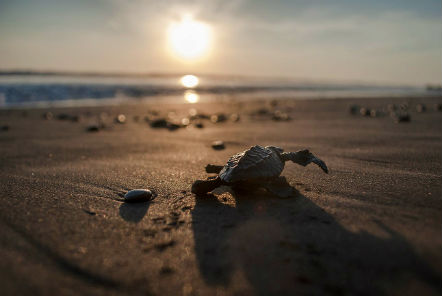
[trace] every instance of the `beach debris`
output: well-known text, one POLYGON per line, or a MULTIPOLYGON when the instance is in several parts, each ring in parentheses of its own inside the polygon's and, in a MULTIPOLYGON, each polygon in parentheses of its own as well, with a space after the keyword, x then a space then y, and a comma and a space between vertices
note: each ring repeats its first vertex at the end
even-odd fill
POLYGON ((423 104, 417 104, 416 106, 416 110, 419 114, 420 113, 426 112, 426 106, 423 104))
POLYGON ((97 132, 101 129, 100 128, 99 126, 94 124, 95 125, 91 125, 86 128, 86 131, 89 132, 97 132))
POLYGON ((180 124, 172 122, 167 122, 167 127, 169 131, 174 131, 180 128, 181 126, 180 124))
POLYGON ((279 110, 277 110, 273 113, 272 118, 272 120, 277 121, 287 121, 291 120, 291 119, 288 114, 279 110))
POLYGON ((196 109, 192 108, 188 110, 190 111, 188 112, 190 116, 196 116, 198 113, 196 109))
POLYGON ((411 117, 408 113, 404 112, 394 112, 396 113, 392 113, 391 115, 395 122, 398 123, 410 122, 411 121, 411 117))
POLYGON ((232 113, 229 118, 231 120, 229 121, 236 122, 240 121, 240 115, 236 113, 232 113))
POLYGON ((46 120, 51 120, 55 117, 54 116, 52 112, 46 112, 43 114, 43 118, 46 120))
POLYGON ((270 106, 275 107, 279 104, 278 100, 271 100, 270 102, 270 106))
POLYGON ((201 122, 197 122, 193 125, 197 128, 201 128, 199 129, 204 128, 204 124, 201 122))
POLYGON ((397 106, 394 104, 388 104, 387 106, 387 110, 390 112, 395 112, 397 110, 397 106))
POLYGON ((409 106, 410 105, 406 102, 400 104, 400 109, 403 111, 407 111, 409 106))
POLYGON ((370 116, 370 114, 371 110, 365 107, 361 107, 363 108, 360 108, 360 114, 363 116, 370 116))
POLYGON ((190 123, 190 119, 186 117, 181 119, 181 124, 183 127, 187 127, 190 123))
POLYGON ((373 109, 371 109, 370 112, 370 117, 374 117, 372 118, 377 117, 378 117, 379 113, 377 110, 373 109))
POLYGON ((214 141, 212 144, 212 148, 215 150, 221 150, 225 149, 225 145, 223 141, 217 140, 218 141, 214 141))
POLYGON ((203 195, 223 185, 232 186, 239 189, 258 188, 263 188, 275 195, 284 198, 291 196, 293 193, 293 188, 289 185, 284 177, 279 177, 283 169, 286 161, 291 161, 300 165, 305 166, 312 162, 316 164, 326 173, 328 173, 328 169, 325 163, 307 150, 303 150, 296 152, 283 152, 282 148, 271 146, 264 147, 257 145, 247 150, 232 156, 223 167, 214 165, 206 166, 206 170, 213 172, 218 173, 218 176, 204 180, 198 180, 193 183, 191 191, 197 195, 203 195))
POLYGON ((227 116, 223 113, 220 113, 216 114, 210 116, 210 121, 213 123, 219 123, 223 122, 227 120, 227 116))
POLYGON ((361 108, 357 105, 351 105, 349 108, 349 110, 350 114, 355 115, 357 115, 360 109, 361 108))
POLYGON ((135 189, 127 192, 124 196, 124 201, 129 203, 132 202, 146 202, 151 200, 155 197, 154 193, 150 190, 146 189, 135 189))
POLYGON ((157 119, 150 121, 150 126, 153 128, 166 128, 168 123, 166 119, 162 118, 158 118, 160 119, 157 119))
POLYGON ((7 131, 11 128, 10 127, 9 125, 2 125, 1 127, 0 125, 0 130, 3 131, 7 131))
POLYGON ((81 119, 79 115, 74 115, 72 116, 71 116, 70 120, 73 122, 80 122, 81 119))
POLYGON ((127 123, 126 122, 126 116, 124 114, 120 114, 115 118, 115 122, 121 124, 127 123))
POLYGON ((60 113, 62 114, 58 114, 57 117, 58 120, 67 120, 71 119, 70 115, 65 113, 60 113))

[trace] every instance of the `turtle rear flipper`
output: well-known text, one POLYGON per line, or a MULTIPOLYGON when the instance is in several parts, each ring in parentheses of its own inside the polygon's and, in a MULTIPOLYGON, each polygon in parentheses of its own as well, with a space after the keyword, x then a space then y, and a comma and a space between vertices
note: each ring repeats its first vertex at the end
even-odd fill
POLYGON ((222 186, 226 182, 223 182, 218 176, 214 179, 202 180, 198 180, 193 183, 191 190, 191 192, 197 195, 202 195, 207 194, 207 193, 212 191, 218 187, 222 186))
POLYGON ((264 188, 270 193, 280 198, 288 198, 294 196, 296 191, 295 190, 287 181, 285 177, 279 177, 274 180, 272 180, 262 185, 263 189, 264 188))

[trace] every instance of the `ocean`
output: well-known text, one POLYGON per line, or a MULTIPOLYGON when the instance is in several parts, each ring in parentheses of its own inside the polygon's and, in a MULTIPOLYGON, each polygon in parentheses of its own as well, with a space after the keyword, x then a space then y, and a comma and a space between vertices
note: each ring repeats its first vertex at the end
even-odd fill
POLYGON ((293 80, 281 78, 265 78, 232 76, 198 75, 198 85, 194 87, 185 87, 180 81, 183 75, 133 75, 73 74, 56 73, 0 72, 0 108, 25 107, 74 106, 109 104, 117 104, 137 102, 151 102, 156 100, 188 103, 205 102, 212 100, 240 100, 269 99, 303 99, 388 97, 441 96, 441 89, 429 89, 424 86, 409 86, 351 83, 343 83, 319 82, 304 80, 293 80))

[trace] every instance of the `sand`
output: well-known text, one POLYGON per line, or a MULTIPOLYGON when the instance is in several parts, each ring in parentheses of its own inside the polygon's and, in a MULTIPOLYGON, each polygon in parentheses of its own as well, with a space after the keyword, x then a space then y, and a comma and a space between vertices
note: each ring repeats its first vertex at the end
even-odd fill
POLYGON ((100 107, 52 109, 54 116, 63 113, 80 116, 78 123, 68 120, 43 120, 42 115, 47 109, 0 110, 0 125, 8 124, 9 130, 0 132, 0 193, 0 282, 2 295, 128 295, 380 295, 440 295, 441 263, 441 203, 442 112, 433 111, 433 103, 442 103, 442 98, 426 99, 381 98, 352 100, 279 101, 275 108, 267 102, 243 102, 184 104, 163 103, 100 107), (328 176, 315 166, 302 167, 288 163, 283 174, 298 193, 290 199, 275 198, 262 191, 238 194, 223 186, 207 197, 197 197, 190 193, 192 181, 208 177, 203 168, 209 163, 223 164, 229 156, 256 144, 281 146, 288 152, 308 148, 327 163, 331 172, 328 176), (203 129, 191 127, 172 131, 151 128, 142 118, 137 122, 132 117, 148 115, 154 110, 164 114, 173 111, 179 116, 187 114, 189 108, 196 108, 200 113, 239 112, 241 121, 214 124, 205 120, 203 129), (411 122, 397 124, 388 116, 372 118, 349 114, 348 107, 353 104, 381 109, 392 103, 398 104, 405 101, 409 103, 411 122), (134 188, 151 188, 159 194, 150 203, 128 204, 121 201, 121 195, 134 188), (250 113, 264 107, 283 110, 291 116, 291 121, 274 122, 268 116, 250 117, 250 113), (95 133, 84 131, 103 112, 109 113, 106 128, 95 133), (213 140, 224 140, 226 150, 216 151, 210 147, 213 140), (121 112, 127 116, 126 124, 112 123, 112 118, 121 112), (420 102, 428 105, 428 112, 416 113, 414 108, 420 102))

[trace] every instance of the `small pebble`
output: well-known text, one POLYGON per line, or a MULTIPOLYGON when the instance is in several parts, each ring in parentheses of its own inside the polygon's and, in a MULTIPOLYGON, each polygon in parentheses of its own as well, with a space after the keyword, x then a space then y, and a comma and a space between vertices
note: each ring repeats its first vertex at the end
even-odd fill
POLYGON ((442 104, 435 104, 434 107, 436 111, 442 111, 442 104))
POLYGON ((128 192, 124 195, 124 198, 125 202, 146 202, 151 200, 153 195, 151 191, 146 189, 135 189, 128 192))
POLYGON ((223 141, 217 140, 216 142, 215 140, 212 144, 212 148, 216 150, 221 150, 225 149, 225 145, 223 141))
POLYGON ((99 130, 99 126, 97 125, 91 125, 87 127, 86 130, 88 132, 98 132, 99 130))
POLYGON ((1 131, 7 131, 11 128, 7 125, 2 125, 0 128, 1 131))

